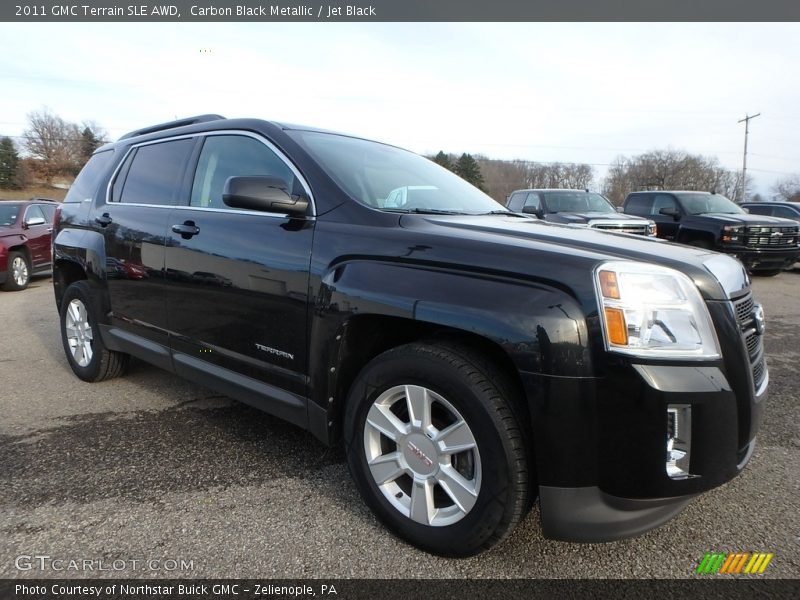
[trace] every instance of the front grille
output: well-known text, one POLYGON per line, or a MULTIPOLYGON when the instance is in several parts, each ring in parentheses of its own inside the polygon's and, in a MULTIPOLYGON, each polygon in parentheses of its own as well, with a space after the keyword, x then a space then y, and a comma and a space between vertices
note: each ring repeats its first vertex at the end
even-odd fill
POLYGON ((607 224, 603 223, 604 224, 593 224, 592 228, 598 229, 606 231, 625 233, 643 235, 647 235, 648 231, 648 225, 615 224, 611 223, 607 224))
POLYGON ((747 226, 744 232, 744 245, 750 248, 766 248, 777 249, 784 248, 788 249, 795 248, 798 242, 798 226, 747 226))
POLYGON ((754 314, 755 305, 751 293, 733 302, 733 307, 739 329, 747 351, 755 389, 757 390, 764 380, 766 373, 766 364, 763 351, 763 336, 757 333, 754 314))

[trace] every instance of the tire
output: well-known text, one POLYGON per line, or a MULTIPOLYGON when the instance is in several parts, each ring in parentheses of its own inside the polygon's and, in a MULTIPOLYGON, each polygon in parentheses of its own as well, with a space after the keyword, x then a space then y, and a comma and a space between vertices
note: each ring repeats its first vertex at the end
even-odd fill
POLYGON ((695 240, 691 240, 686 244, 694 247, 708 250, 712 250, 712 244, 706 240, 699 239, 695 240))
POLYGON ((88 382, 96 382, 120 376, 126 370, 129 360, 129 355, 109 350, 105 347, 100 336, 90 287, 86 281, 77 281, 68 287, 62 299, 60 314, 60 325, 63 347, 70 366, 77 377, 88 382))
POLYGON ((349 467, 362 498, 388 528, 413 545, 438 555, 460 557, 480 553, 506 538, 530 507, 529 462, 524 432, 513 411, 512 387, 503 385, 505 378, 479 355, 461 346, 414 343, 395 348, 376 357, 360 372, 349 393, 344 416, 344 437, 349 467), (430 418, 411 418, 426 413, 430 418), (412 406, 429 408, 414 411, 412 406))
POLYGON ((31 266, 25 253, 19 250, 15 250, 8 253, 7 259, 8 263, 6 280, 2 288, 7 291, 19 291, 27 288, 30 281, 31 266))
POLYGON ((761 270, 757 270, 751 271, 751 274, 762 277, 773 277, 779 275, 784 269, 763 269, 761 270))

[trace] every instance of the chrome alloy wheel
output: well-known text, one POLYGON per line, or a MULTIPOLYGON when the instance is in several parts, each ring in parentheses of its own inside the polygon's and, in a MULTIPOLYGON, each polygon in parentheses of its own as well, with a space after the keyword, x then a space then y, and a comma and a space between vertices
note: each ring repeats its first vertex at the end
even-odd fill
POLYGON ((81 367, 87 367, 91 361, 93 354, 92 346, 93 334, 92 329, 88 321, 88 314, 84 303, 79 299, 73 299, 68 305, 65 317, 65 330, 68 343, 73 359, 81 367))
POLYGON ((29 276, 27 262, 22 256, 14 256, 11 267, 12 277, 17 286, 23 287, 27 284, 29 276))
POLYGON ((431 526, 447 526, 464 518, 475 505, 480 490, 481 466, 476 440, 464 418, 446 399, 430 389, 415 385, 394 386, 380 394, 369 409, 364 429, 364 446, 368 466, 375 483, 388 501, 402 514, 416 522, 431 526))

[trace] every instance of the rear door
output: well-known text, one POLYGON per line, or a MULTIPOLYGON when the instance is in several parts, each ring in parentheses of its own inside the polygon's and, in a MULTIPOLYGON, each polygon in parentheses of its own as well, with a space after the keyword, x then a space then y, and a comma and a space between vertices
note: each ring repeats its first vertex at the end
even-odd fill
POLYGON ((291 163, 266 140, 250 133, 210 133, 204 139, 185 204, 172 210, 167 234, 166 269, 168 280, 168 320, 170 330, 176 334, 171 340, 176 371, 213 386, 204 376, 230 381, 262 396, 273 396, 276 389, 287 390, 302 397, 306 392, 308 282, 314 219, 291 219, 281 214, 230 208, 223 202, 222 194, 225 181, 231 176, 267 176, 283 179, 294 193, 308 189, 291 163))
POLYGON ((194 137, 141 144, 131 148, 115 174, 106 203, 98 205, 93 216, 93 224, 105 237, 105 268, 110 301, 112 325, 163 346, 162 357, 168 362, 168 335, 166 316, 164 260, 167 227, 171 210, 178 201, 190 155, 197 141, 194 137))

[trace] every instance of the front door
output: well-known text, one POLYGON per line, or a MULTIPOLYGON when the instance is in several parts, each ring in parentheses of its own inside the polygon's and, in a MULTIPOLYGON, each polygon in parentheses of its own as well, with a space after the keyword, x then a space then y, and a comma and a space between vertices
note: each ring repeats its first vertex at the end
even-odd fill
POLYGON ((175 207, 171 212, 166 251, 166 269, 168 280, 168 324, 175 337, 171 339, 176 370, 197 370, 202 360, 217 377, 233 377, 243 386, 240 376, 300 395, 306 394, 308 280, 314 220, 291 219, 283 215, 250 210, 232 209, 223 203, 222 195, 225 182, 231 176, 269 176, 284 180, 289 190, 302 190, 299 178, 277 151, 259 138, 244 134, 207 135, 200 151, 188 206, 175 207))

